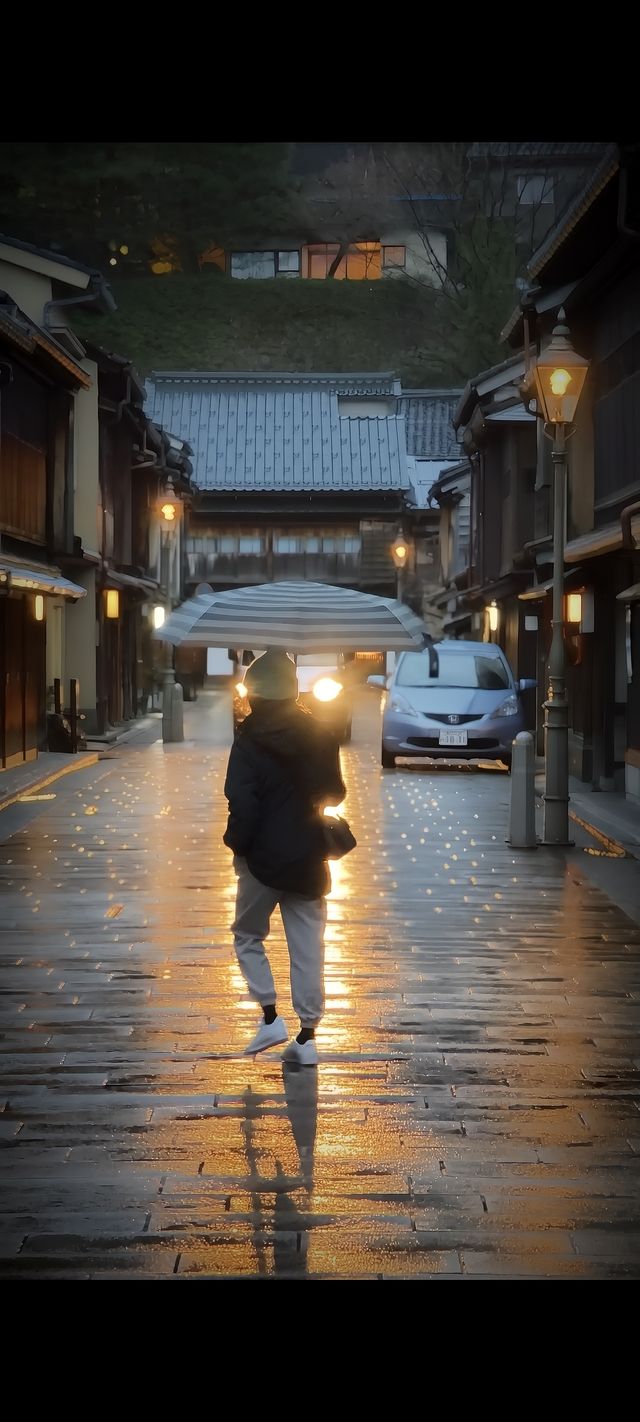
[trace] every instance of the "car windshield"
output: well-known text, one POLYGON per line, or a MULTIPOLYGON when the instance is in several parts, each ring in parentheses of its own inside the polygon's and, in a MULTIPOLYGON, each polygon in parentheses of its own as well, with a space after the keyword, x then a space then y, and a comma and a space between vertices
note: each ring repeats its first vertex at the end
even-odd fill
POLYGON ((332 653, 320 653, 316 654, 305 654, 297 656, 296 661, 298 666, 330 667, 335 669, 338 665, 338 654, 332 653))
POLYGON ((403 656, 398 669, 396 680, 397 686, 412 687, 440 686, 488 690, 499 690, 508 689, 510 683, 507 669, 501 658, 469 652, 452 652, 439 645, 434 648, 437 654, 435 675, 430 675, 430 661, 428 652, 407 653, 403 656))

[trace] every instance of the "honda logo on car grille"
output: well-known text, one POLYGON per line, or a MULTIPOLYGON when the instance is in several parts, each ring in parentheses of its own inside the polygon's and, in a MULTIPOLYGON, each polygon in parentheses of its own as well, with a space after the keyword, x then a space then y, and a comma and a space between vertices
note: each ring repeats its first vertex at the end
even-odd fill
POLYGON ((460 719, 459 715, 455 714, 450 714, 448 717, 448 722, 453 725, 455 724, 459 724, 460 719))

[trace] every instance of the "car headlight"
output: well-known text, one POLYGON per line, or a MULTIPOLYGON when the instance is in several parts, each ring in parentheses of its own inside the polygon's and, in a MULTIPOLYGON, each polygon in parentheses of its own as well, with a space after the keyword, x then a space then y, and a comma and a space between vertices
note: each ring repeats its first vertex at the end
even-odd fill
POLYGON ((409 702, 395 691, 391 695, 389 701, 389 710, 396 711, 413 716, 421 715, 410 704, 409 702))
POLYGON ((236 684, 235 689, 236 694, 242 699, 247 698, 248 694, 247 689, 244 683, 240 682, 236 684))
POLYGON ((518 699, 515 695, 511 695, 504 701, 494 714, 499 717, 502 716, 511 716, 519 713, 520 707, 518 699))
POLYGON ((342 684, 330 677, 325 677, 318 680, 313 687, 313 694, 315 698, 322 702, 329 702, 336 699, 343 689, 342 684))

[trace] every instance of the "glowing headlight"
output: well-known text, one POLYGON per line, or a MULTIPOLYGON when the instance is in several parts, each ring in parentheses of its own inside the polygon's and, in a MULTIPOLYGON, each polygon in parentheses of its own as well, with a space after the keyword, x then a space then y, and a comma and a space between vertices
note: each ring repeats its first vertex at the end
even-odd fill
POLYGON ((235 687, 236 694, 242 699, 246 698, 248 696, 248 692, 246 687, 244 683, 238 682, 235 687))
POLYGON ((319 701, 324 702, 332 701, 340 694, 343 689, 341 684, 332 678, 326 677, 316 682, 313 688, 313 694, 319 701))

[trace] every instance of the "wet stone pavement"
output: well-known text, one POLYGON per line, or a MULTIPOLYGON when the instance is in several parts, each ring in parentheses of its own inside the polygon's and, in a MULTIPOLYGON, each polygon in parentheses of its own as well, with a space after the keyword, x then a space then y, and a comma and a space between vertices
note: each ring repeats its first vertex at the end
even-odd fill
MULTIPOLYGON (((147 733, 95 765, 51 787, 56 798, 5 812, 0 822, 1 1083, 0 1087, 1 1269, 4 1278, 618 1279, 640 1276, 640 931, 580 871, 574 855, 512 852, 505 843, 509 781, 503 773, 409 769, 383 774, 377 764, 379 717, 373 695, 357 711, 353 744, 344 751, 349 816, 359 840, 358 851, 336 867, 327 934, 328 1013, 318 1038, 323 1058, 318 1072, 283 1068, 275 1053, 250 1062, 239 1054, 257 1019, 233 959, 228 930, 235 888, 230 856, 222 845, 224 769, 229 739, 228 707, 211 695, 186 708, 188 742, 165 749, 147 733)), ((279 923, 270 944, 284 1015, 293 1026, 284 943, 279 923)))

